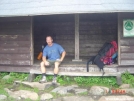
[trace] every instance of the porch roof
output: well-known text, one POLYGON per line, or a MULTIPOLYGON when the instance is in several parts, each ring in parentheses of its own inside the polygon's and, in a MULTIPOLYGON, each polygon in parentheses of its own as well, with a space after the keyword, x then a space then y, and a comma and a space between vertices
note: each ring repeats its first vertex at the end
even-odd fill
POLYGON ((134 0, 91 0, 93 1, 89 0, 0 0, 0 17, 20 16, 26 16, 43 15, 59 14, 63 14, 80 13, 99 13, 116 12, 134 12, 134 0))

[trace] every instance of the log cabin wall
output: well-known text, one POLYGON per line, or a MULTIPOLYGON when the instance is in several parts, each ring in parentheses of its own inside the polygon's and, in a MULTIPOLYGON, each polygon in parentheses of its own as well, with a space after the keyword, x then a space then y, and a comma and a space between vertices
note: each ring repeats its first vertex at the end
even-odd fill
POLYGON ((30 65, 31 63, 30 46, 31 46, 30 39, 30 28, 31 22, 30 17, 8 17, 10 18, 6 17, 8 18, 0 18, 0 64, 5 65, 30 65))
POLYGON ((34 50, 35 60, 38 54, 41 50, 41 48, 42 44, 46 44, 46 37, 47 35, 51 35, 53 38, 54 42, 55 42, 63 46, 63 47, 66 51, 68 56, 74 56, 74 45, 75 47, 74 40, 74 15, 47 15, 43 16, 38 16, 34 17, 34 29, 33 27, 34 31, 34 50))
POLYGON ((80 56, 93 56, 97 54, 97 53, 103 45, 106 42, 110 42, 112 40, 116 40, 117 42, 117 18, 118 18, 116 13, 104 13, 100 14, 80 14, 80 33, 79 31, 80 35, 80 56))
POLYGON ((118 30, 119 38, 118 36, 119 40, 119 47, 120 45, 119 50, 119 56, 120 58, 119 57, 120 63, 118 64, 123 65, 134 65, 134 37, 123 37, 123 20, 130 19, 134 19, 134 13, 119 13, 118 16, 118 30))

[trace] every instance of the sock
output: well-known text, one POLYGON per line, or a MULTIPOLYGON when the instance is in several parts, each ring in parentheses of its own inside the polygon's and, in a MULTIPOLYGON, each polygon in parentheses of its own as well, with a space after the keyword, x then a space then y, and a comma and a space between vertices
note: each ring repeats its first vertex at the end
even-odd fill
POLYGON ((54 74, 54 77, 57 77, 57 74, 54 74))
POLYGON ((42 73, 42 77, 46 77, 46 73, 42 73))

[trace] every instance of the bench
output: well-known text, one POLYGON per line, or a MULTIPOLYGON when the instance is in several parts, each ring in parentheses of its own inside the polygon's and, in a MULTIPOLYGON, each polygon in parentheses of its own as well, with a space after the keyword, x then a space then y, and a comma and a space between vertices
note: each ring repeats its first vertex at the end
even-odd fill
MULTIPOLYGON (((102 73, 98 70, 100 69, 95 65, 90 65, 89 68, 89 72, 86 71, 86 65, 84 64, 70 64, 66 65, 68 64, 64 64, 59 67, 60 71, 59 71, 58 75, 75 76, 102 76, 102 73)), ((117 80, 117 84, 120 85, 122 84, 121 75, 120 71, 119 73, 117 67, 119 66, 115 64, 112 65, 108 65, 104 66, 104 68, 105 74, 103 76, 115 76, 117 80)), ((35 79, 35 74, 41 74, 40 67, 41 66, 37 65, 33 67, 30 71, 30 73, 28 79, 29 82, 33 81, 34 77, 35 79)), ((53 75, 53 67, 49 68, 45 68, 47 69, 46 72, 47 75, 53 75)))

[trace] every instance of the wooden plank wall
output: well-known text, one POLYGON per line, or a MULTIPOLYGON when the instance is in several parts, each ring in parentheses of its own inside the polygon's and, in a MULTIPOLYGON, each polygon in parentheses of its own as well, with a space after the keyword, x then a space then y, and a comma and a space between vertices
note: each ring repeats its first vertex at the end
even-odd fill
POLYGON ((74 45, 75 47, 74 40, 74 15, 48 15, 44 16, 40 16, 34 17, 34 50, 35 58, 36 58, 38 54, 41 50, 41 45, 45 43, 46 45, 46 37, 47 35, 51 35, 53 37, 54 41, 55 42, 63 46, 63 47, 66 51, 68 56, 74 56, 74 45))
POLYGON ((0 64, 7 65, 30 65, 31 58, 30 53, 30 22, 31 24, 30 19, 30 17, 10 17, 8 18, 0 18, 0 64))
POLYGON ((110 42, 112 40, 116 40, 117 42, 117 15, 116 13, 112 13, 108 14, 103 13, 101 14, 80 14, 80 56, 93 56, 97 54, 97 53, 103 45, 106 42, 110 42))
POLYGON ((134 37, 123 37, 123 19, 134 19, 134 13, 119 13, 118 17, 119 19, 119 25, 120 29, 119 32, 120 40, 119 38, 120 44, 120 49, 119 47, 120 51, 120 65, 134 65, 134 37))
MULTIPOLYGON (((98 51, 106 41, 116 40, 117 42, 117 14, 112 13, 110 14, 80 14, 80 24, 79 28, 80 38, 80 56, 91 56, 96 55, 98 51)), ((73 31, 75 30, 74 15, 48 15, 46 16, 42 16, 34 17, 34 45, 35 57, 37 57, 37 55, 41 50, 41 46, 45 41, 46 34, 47 35, 52 35, 54 39, 54 42, 56 42, 62 45, 65 49, 67 53, 67 56, 74 56, 75 49, 74 36, 75 32, 73 31)))

